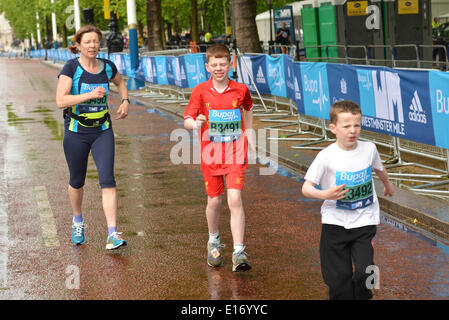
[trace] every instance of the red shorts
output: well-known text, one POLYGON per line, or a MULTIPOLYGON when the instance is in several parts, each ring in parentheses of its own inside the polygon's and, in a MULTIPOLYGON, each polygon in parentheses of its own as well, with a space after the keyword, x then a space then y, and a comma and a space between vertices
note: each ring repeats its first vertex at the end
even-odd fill
POLYGON ((227 174, 214 176, 205 174, 203 172, 203 177, 204 179, 206 192, 209 197, 215 197, 221 195, 224 191, 224 182, 226 179, 226 189, 235 189, 242 190, 244 183, 244 171, 237 171, 235 172, 231 172, 227 174))

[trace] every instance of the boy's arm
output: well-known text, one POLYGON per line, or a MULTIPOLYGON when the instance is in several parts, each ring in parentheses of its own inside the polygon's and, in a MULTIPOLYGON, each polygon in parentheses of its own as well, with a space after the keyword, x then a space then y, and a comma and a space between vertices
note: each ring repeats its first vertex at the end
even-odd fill
POLYGON ((245 129, 245 134, 247 138, 249 150, 252 155, 255 155, 256 151, 255 142, 255 137, 253 127, 253 111, 251 110, 245 110, 244 108, 243 113, 245 129))
POLYGON ((205 123, 207 119, 205 115, 199 114, 199 111, 201 103, 201 86, 196 86, 193 90, 188 104, 184 113, 184 127, 188 130, 196 129, 201 128, 204 123, 205 123))
POLYGON ((201 128, 204 123, 205 123, 207 119, 206 118, 203 114, 199 114, 195 121, 194 119, 190 117, 185 119, 184 122, 184 127, 188 130, 197 129, 201 128))
POLYGON ((388 174, 384 167, 384 170, 380 170, 374 169, 374 171, 384 185, 384 195, 387 196, 393 196, 394 192, 394 187, 390 181, 388 177, 388 174))
POLYGON ((346 184, 344 184, 325 190, 320 190, 314 187, 317 185, 307 179, 303 185, 302 190, 303 196, 310 198, 314 198, 324 200, 338 200, 342 199, 346 197, 346 193, 349 189, 342 190, 346 184))

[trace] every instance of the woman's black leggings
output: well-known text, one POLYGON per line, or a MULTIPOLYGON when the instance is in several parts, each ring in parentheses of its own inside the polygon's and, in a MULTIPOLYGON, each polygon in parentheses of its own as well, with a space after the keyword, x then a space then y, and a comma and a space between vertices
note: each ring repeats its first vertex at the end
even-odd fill
POLYGON ((89 153, 91 152, 98 171, 99 181, 101 188, 115 187, 116 183, 114 177, 114 159, 115 151, 113 130, 111 128, 98 133, 75 133, 69 130, 65 130, 63 145, 64 151, 70 174, 70 178, 69 183, 73 188, 78 189, 84 186, 86 175, 89 153))

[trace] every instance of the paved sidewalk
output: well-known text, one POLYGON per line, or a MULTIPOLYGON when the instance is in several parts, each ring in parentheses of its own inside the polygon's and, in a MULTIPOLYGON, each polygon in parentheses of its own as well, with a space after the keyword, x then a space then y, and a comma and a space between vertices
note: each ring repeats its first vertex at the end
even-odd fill
MULTIPOLYGON (((417 194, 414 192, 403 188, 395 187, 395 193, 394 197, 383 197, 383 185, 378 179, 374 179, 382 212, 385 216, 391 220, 395 220, 409 228, 445 244, 449 244, 449 202, 436 198, 417 194)), ((277 156, 280 164, 288 170, 304 174, 313 160, 315 155, 318 151, 309 151, 305 152, 289 147, 293 144, 281 141, 278 144, 278 152, 277 156)), ((162 95, 159 97, 144 97, 145 90, 130 92, 131 103, 148 106, 150 108, 157 108, 171 114, 182 121, 186 103, 180 100, 172 99, 168 99, 162 95)), ((255 130, 263 128, 269 125, 265 122, 260 121, 260 117, 255 117, 254 126, 255 130)), ((53 61, 41 61, 53 68, 61 69, 63 64, 54 64, 53 61)), ((115 86, 111 84, 111 90, 117 92, 115 86)), ((269 145, 269 140, 265 145, 269 145)))

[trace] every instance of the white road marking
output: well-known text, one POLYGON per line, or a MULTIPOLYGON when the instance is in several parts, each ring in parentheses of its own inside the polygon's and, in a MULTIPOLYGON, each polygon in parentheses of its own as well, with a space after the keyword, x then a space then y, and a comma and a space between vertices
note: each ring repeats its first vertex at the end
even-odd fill
POLYGON ((35 194, 41 223, 42 235, 44 243, 46 247, 57 247, 60 245, 59 240, 57 233, 56 223, 53 214, 47 195, 47 191, 45 186, 35 186, 35 194))

